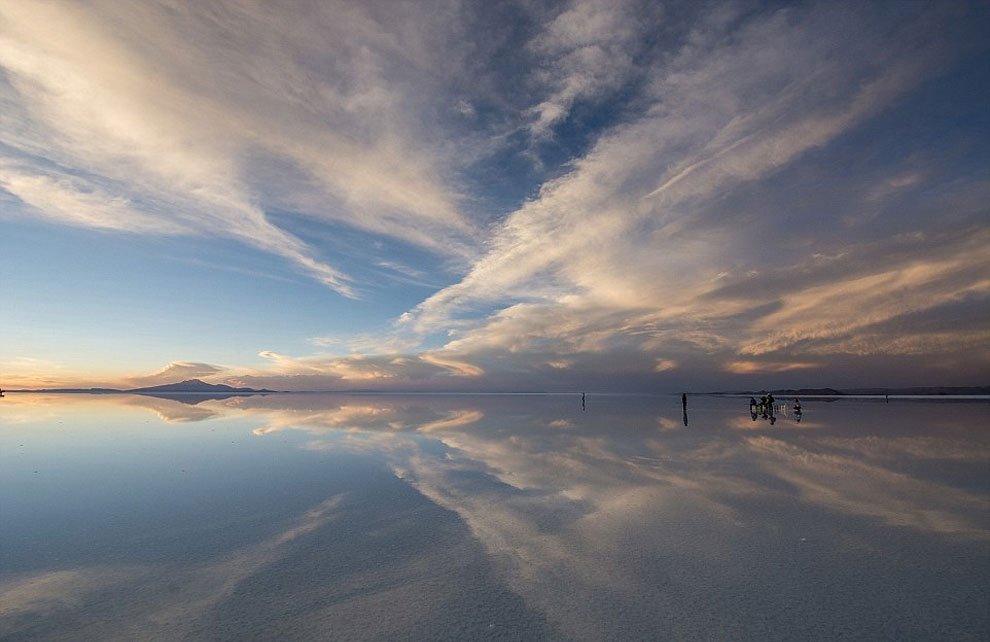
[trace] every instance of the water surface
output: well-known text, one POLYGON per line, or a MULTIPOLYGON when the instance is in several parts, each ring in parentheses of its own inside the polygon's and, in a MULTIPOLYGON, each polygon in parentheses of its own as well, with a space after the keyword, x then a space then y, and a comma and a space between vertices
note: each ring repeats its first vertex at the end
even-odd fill
POLYGON ((691 397, 686 418, 679 397, 589 396, 585 411, 579 395, 280 395, 226 398, 19 394, 0 399, 0 637, 4 640, 683 640, 990 639, 990 403, 979 400, 805 400, 800 423, 789 408, 773 423, 751 416, 745 398, 691 397))

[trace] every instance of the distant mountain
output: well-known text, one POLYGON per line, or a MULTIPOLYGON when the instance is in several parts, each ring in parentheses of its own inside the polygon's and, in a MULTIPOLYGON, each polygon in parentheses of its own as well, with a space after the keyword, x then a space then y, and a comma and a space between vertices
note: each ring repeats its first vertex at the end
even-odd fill
MULTIPOLYGON (((770 390, 774 395, 783 396, 833 396, 858 395, 990 395, 990 386, 944 387, 929 386, 925 387, 893 388, 858 388, 842 390, 827 388, 778 389, 770 390)), ((765 394, 765 390, 757 392, 747 391, 728 394, 755 395, 765 394)))
POLYGON ((880 394, 899 395, 990 395, 990 386, 943 387, 931 386, 923 387, 891 388, 859 388, 846 390, 844 394, 863 395, 876 395, 880 394))
POLYGON ((100 394, 131 393, 163 396, 167 394, 205 394, 230 396, 240 394, 276 393, 269 389, 257 389, 242 387, 234 387, 223 384, 210 384, 197 379, 191 379, 177 383, 123 390, 107 388, 73 388, 8 390, 3 392, 61 393, 100 394))
POLYGON ((264 389, 258 389, 239 387, 234 387, 223 384, 210 384, 197 379, 191 379, 177 383, 132 389, 125 391, 132 393, 246 393, 271 393, 275 391, 264 389))
POLYGON ((125 392, 119 389, 101 388, 88 388, 84 389, 72 388, 59 388, 55 389, 25 389, 5 390, 2 392, 20 393, 24 392, 37 393, 75 393, 98 394, 112 394, 125 392))

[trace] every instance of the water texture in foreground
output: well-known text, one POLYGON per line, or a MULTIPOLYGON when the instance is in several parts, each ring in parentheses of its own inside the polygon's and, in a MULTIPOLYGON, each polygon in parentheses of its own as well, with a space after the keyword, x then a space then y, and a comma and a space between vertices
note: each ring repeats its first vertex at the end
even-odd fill
POLYGON ((127 395, 21 395, 0 399, 0 640, 838 640, 990 640, 990 403, 983 401, 806 400, 800 424, 790 411, 774 423, 750 417, 747 399, 691 397, 686 426, 679 397, 589 396, 585 412, 578 396, 304 395, 168 399, 127 395))

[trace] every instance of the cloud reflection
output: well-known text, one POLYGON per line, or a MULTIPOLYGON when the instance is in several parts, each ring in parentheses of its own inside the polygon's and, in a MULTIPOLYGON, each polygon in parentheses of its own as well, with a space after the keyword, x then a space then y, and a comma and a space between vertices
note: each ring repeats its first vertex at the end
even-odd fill
MULTIPOLYGON (((277 395, 212 401, 209 407, 240 425, 261 424, 253 432, 260 440, 280 431, 299 431, 303 450, 345 452, 379 462, 430 502, 456 515, 488 553, 500 581, 549 622, 562 639, 599 640, 622 630, 669 630, 675 638, 697 630, 699 617, 711 626, 741 626, 751 634, 750 613, 781 605, 778 587, 839 580, 857 595, 915 576, 945 583, 943 563, 924 554, 932 550, 976 551, 990 541, 990 501, 980 489, 944 472, 946 463, 982 471, 990 461, 990 448, 976 427, 986 411, 981 404, 956 404, 952 420, 934 403, 911 405, 845 401, 827 405, 807 402, 802 424, 783 418, 774 426, 758 420, 754 433, 746 399, 694 397, 689 428, 678 423, 679 398, 596 396, 586 412, 572 396, 277 395), (886 541, 902 549, 880 578, 862 578, 859 564, 870 564, 886 541), (739 602, 739 591, 750 592, 755 603, 739 602)), ((287 544, 333 520, 342 500, 337 498, 299 517, 276 534, 208 566, 185 571, 190 588, 181 599, 166 599, 148 618, 156 623, 188 618, 233 595, 237 585, 276 561, 287 544)), ((19 609, 49 610, 58 598, 29 598, 33 580, 76 601, 79 583, 71 576, 40 577, 10 586, 19 609)), ((843 600, 823 594, 826 609, 839 608, 843 600)))
MULTIPOLYGON (((192 633, 208 619, 210 610, 229 597, 243 581, 287 555, 286 544, 325 525, 344 498, 336 495, 302 514, 285 530, 262 541, 230 553, 215 561, 202 565, 155 567, 87 567, 28 575, 3 582, 0 586, 0 617, 40 614, 50 616, 56 611, 77 609, 85 605, 89 608, 106 609, 110 605, 93 603, 97 595, 111 591, 130 608, 128 619, 116 627, 96 621, 84 622, 75 632, 82 639, 168 639, 176 639, 192 633), (155 600, 143 599, 140 593, 156 592, 155 600)), ((7 623, 17 626, 19 620, 11 619, 7 623)))
MULTIPOLYGON (((639 406, 606 432, 586 414, 574 413, 566 419, 546 418, 536 403, 528 414, 514 410, 508 423, 495 407, 469 414, 459 410, 440 422, 399 420, 402 410, 392 399, 373 399, 365 406, 365 416, 387 415, 366 427, 382 432, 346 444, 387 453, 395 473, 439 505, 457 513, 496 559, 506 582, 571 639, 600 639, 619 626, 610 605, 671 600, 661 587, 675 585, 688 594, 700 590, 714 567, 727 576, 757 580, 766 574, 740 558, 734 540, 788 539, 797 543, 812 536, 824 546, 842 546, 843 531, 861 518, 869 519, 867 530, 887 527, 908 528, 923 534, 986 542, 990 537, 990 504, 985 497, 936 481, 887 468, 886 462, 902 461, 874 455, 889 442, 899 456, 959 457, 953 449, 928 450, 877 435, 865 445, 834 435, 838 426, 810 409, 801 425, 782 417, 774 427, 759 420, 755 427, 765 434, 750 437, 754 428, 741 399, 737 413, 695 414, 689 431, 674 419, 639 406), (409 432, 437 439, 446 447, 439 455, 408 438, 397 444, 390 425, 404 424, 409 432), (659 577, 646 569, 659 560, 676 560, 661 564, 667 571, 659 577), (608 605, 599 602, 603 591, 613 597, 608 605), (468 416, 473 420, 459 427, 457 418, 468 416), (755 501, 770 512, 752 510, 755 501)), ((623 615, 643 623, 655 615, 633 609, 623 615)), ((298 429, 322 434, 326 424, 296 424, 298 429)), ((985 450, 970 455, 990 462, 985 450)))

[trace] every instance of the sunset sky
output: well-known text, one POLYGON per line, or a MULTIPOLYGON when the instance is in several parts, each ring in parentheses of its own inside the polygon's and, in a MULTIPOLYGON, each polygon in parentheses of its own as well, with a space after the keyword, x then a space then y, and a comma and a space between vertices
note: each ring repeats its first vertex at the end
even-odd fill
POLYGON ((666 391, 802 386, 987 385, 990 357, 990 3, 912 2, 394 1, 0 1, 0 387, 145 386, 197 377, 211 382, 294 390, 364 389, 666 391))

